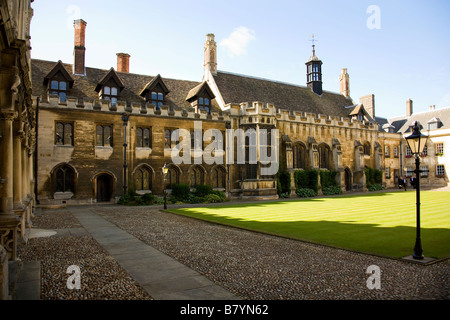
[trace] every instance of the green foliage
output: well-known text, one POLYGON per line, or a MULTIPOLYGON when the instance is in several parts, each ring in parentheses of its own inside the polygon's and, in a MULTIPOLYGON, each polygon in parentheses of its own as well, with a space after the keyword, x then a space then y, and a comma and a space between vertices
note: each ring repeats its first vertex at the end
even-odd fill
POLYGON ((204 197, 207 195, 211 194, 213 190, 212 191, 212 187, 208 185, 200 184, 201 185, 197 185, 194 192, 194 195, 198 197, 204 197))
POLYGON ((190 188, 188 184, 173 184, 172 187, 171 199, 172 197, 174 201, 179 201, 183 202, 189 199, 190 195, 190 188))
POLYGON ((296 170, 294 174, 294 177, 296 189, 301 188, 307 188, 312 189, 317 195, 318 187, 318 171, 316 170, 296 170))
POLYGON ((336 186, 336 182, 335 178, 337 173, 336 171, 320 171, 321 184, 322 190, 325 188, 336 186))
POLYGON ((336 186, 329 186, 327 187, 322 188, 322 191, 323 195, 329 195, 342 194, 342 189, 336 186))
POLYGON ((222 202, 220 196, 211 193, 211 194, 206 195, 203 199, 203 203, 215 203, 222 202))
POLYGON ((297 196, 300 197, 313 197, 317 195, 317 191, 316 193, 313 189, 307 188, 297 188, 296 191, 297 196))
POLYGON ((280 170, 279 172, 278 170, 277 189, 279 195, 284 194, 290 194, 291 176, 289 172, 280 170))
POLYGON ((374 191, 383 190, 386 188, 383 185, 374 183, 375 184, 369 184, 367 185, 367 189, 370 191, 374 191))
POLYGON ((365 167, 364 172, 365 170, 366 179, 366 183, 367 185, 376 184, 381 184, 382 182, 382 176, 383 172, 380 170, 374 169, 369 167, 365 167))
POLYGON ((136 205, 150 205, 154 204, 158 202, 158 198, 150 193, 145 194, 141 196, 135 193, 134 191, 130 190, 131 191, 126 194, 121 196, 119 199, 117 203, 121 205, 135 206, 136 205))

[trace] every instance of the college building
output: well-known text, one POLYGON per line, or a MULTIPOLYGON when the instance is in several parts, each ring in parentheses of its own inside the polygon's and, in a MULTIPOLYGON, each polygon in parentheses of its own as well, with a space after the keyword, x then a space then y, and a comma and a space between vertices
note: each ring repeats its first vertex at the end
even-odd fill
MULTIPOLYGON (((156 70, 154 76, 128 72, 132 57, 126 53, 116 53, 118 63, 108 70, 85 66, 87 22, 81 19, 74 21, 73 62, 30 59, 29 26, 33 12, 29 0, 14 1, 0 0, 1 17, 0 110, 0 210, 2 299, 7 297, 5 260, 15 259, 15 247, 20 238, 25 239, 36 205, 88 204, 115 201, 128 191, 161 195, 175 184, 187 184, 193 189, 202 183, 224 192, 232 199, 275 199, 279 197, 278 180, 280 171, 291 177, 286 196, 296 196, 295 175, 300 171, 334 172, 334 183, 342 192, 367 191, 368 183, 365 171, 369 168, 382 172, 380 183, 387 188, 397 188, 397 178, 412 175, 414 165, 412 156, 404 138, 411 133, 412 126, 417 120, 423 132, 429 136, 426 150, 421 157, 422 185, 431 187, 448 186, 450 120, 450 108, 438 109, 431 107, 428 112, 413 113, 412 100, 406 101, 406 114, 389 120, 375 114, 375 96, 369 93, 355 101, 350 97, 350 76, 344 67, 338 80, 340 92, 327 91, 322 82, 322 64, 313 45, 311 56, 305 58, 304 85, 293 84, 220 71, 214 34, 207 34, 203 50, 204 57, 203 78, 196 81, 167 78, 156 70)), ((319 195, 323 184, 319 174, 318 187, 319 195)))
MULTIPOLYGON (((291 174, 291 194, 295 194, 294 171, 310 169, 336 171, 336 185, 344 191, 366 190, 365 167, 383 171, 383 184, 388 188, 397 186, 397 177, 411 174, 407 148, 403 135, 408 133, 417 116, 412 113, 401 119, 385 119, 375 116, 375 98, 372 93, 362 97, 356 103, 350 96, 350 81, 347 69, 343 68, 339 79, 340 93, 326 91, 322 86, 322 61, 317 57, 314 44, 311 55, 305 62, 305 86, 286 83, 226 72, 218 70, 217 46, 213 34, 207 34, 204 49, 203 80, 193 81, 166 78, 162 75, 143 75, 129 72, 131 57, 126 53, 117 53, 117 67, 104 70, 85 66, 87 22, 80 19, 74 22, 74 59, 71 64, 58 61, 32 60, 33 104, 38 111, 37 200, 40 204, 93 203, 103 201, 114 201, 129 189, 141 194, 150 192, 159 195, 176 183, 189 184, 192 189, 199 184, 207 184, 237 199, 277 199, 277 174, 263 174, 263 169, 269 165, 261 162, 261 146, 277 157, 279 168, 291 174), (190 155, 184 154, 182 163, 174 163, 173 155, 183 140, 179 135, 180 130, 188 131, 191 146, 204 150, 215 141, 225 151, 223 156, 190 155), (220 131, 222 138, 202 139, 211 128, 220 131), (246 134, 242 137, 227 137, 226 131, 240 129, 246 134), (256 163, 249 158, 251 148, 258 149, 256 163), (277 131, 276 146, 270 134, 277 131), (165 177, 161 168, 168 165, 168 172, 165 177), (260 139, 262 132, 268 133, 266 139, 260 139), (226 152, 232 152, 233 156, 225 157, 226 152), (242 154, 244 161, 237 161, 242 154)), ((434 185, 445 185, 448 180, 440 157, 432 160, 429 156, 427 183, 434 185)), ((437 130, 448 127, 448 113, 443 110, 437 130)), ((430 139, 430 151, 435 149, 434 139, 430 139)))

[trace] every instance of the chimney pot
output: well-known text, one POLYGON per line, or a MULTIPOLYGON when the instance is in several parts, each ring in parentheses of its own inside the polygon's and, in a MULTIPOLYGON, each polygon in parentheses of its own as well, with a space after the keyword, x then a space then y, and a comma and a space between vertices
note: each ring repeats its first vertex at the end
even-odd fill
POLYGON ((347 68, 343 68, 340 77, 340 93, 346 97, 347 98, 351 97, 350 96, 349 80, 349 76, 347 72, 347 68))
POLYGON ((129 61, 130 55, 126 53, 117 53, 117 71, 120 72, 129 73, 129 61))
POLYGON ((429 105, 429 110, 435 110, 435 105, 431 105, 430 107, 429 105))

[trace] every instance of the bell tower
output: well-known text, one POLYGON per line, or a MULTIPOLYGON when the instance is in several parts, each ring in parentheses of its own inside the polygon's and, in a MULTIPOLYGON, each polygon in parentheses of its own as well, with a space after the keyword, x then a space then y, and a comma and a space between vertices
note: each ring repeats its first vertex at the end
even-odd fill
POLYGON ((315 54, 315 46, 314 41, 315 43, 314 35, 312 35, 312 54, 306 63, 307 71, 307 85, 315 94, 322 95, 322 74, 321 70, 322 62, 315 54))

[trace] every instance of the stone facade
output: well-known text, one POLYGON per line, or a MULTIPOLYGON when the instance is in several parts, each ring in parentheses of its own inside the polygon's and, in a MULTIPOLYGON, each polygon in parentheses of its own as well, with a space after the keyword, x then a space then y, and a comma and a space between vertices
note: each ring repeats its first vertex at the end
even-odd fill
MULTIPOLYGON (((401 147, 401 134, 384 132, 374 120, 375 102, 373 94, 362 97, 359 104, 350 99, 349 76, 345 68, 341 79, 341 93, 334 93, 323 90, 321 70, 317 69, 318 76, 310 75, 315 72, 314 62, 321 63, 314 51, 307 63, 307 86, 300 86, 217 71, 217 49, 213 34, 207 34, 204 50, 204 75, 201 82, 167 79, 160 76, 147 76, 129 73, 129 54, 118 53, 118 70, 103 70, 84 67, 85 74, 74 72, 74 65, 40 60, 33 60, 33 91, 35 107, 39 110, 38 147, 38 201, 42 204, 94 203, 100 201, 114 201, 127 190, 145 193, 161 194, 174 183, 188 183, 193 189, 199 182, 227 192, 233 198, 277 199, 277 170, 269 174, 262 174, 270 165, 262 164, 264 148, 270 144, 270 154, 276 157, 278 167, 294 176, 294 171, 310 169, 337 171, 336 182, 343 191, 366 190, 365 166, 389 173, 382 182, 389 187, 395 187, 394 175, 400 171, 400 159, 385 154, 385 146, 392 150, 401 147), (220 161, 191 156, 190 161, 175 164, 172 155, 181 139, 171 142, 170 133, 179 128, 193 133, 200 125, 202 134, 213 128, 220 132, 225 154, 230 153, 231 157, 219 157, 220 161), (273 132, 276 136, 275 144, 262 141, 260 132, 273 132), (248 156, 252 146, 256 151, 256 162, 252 164, 248 156), (170 172, 164 181, 162 170, 165 164, 170 165, 170 172), (228 131, 235 133, 241 130, 243 136, 227 136, 228 131), (63 82, 64 89, 51 86, 63 82), (249 131, 257 134, 253 142, 249 131), (237 161, 243 154, 244 162, 237 161), (320 92, 310 89, 320 87, 320 92)), ((76 20, 74 49, 82 47, 87 22, 76 20)), ((74 55, 74 64, 84 61, 84 57, 74 55)), ((204 141, 201 146, 203 151, 210 142, 204 141)), ((295 186, 292 182, 290 194, 295 194, 295 186)), ((190 136, 192 146, 197 138, 190 136)))
POLYGON ((0 271, 0 299, 9 299, 8 284, 8 260, 15 260, 17 241, 21 239, 26 239, 28 227, 30 226, 34 201, 34 161, 35 139, 36 116, 32 101, 30 46, 30 35, 29 28, 33 11, 30 4, 31 0, 0 0, 0 143, 0 271))

